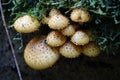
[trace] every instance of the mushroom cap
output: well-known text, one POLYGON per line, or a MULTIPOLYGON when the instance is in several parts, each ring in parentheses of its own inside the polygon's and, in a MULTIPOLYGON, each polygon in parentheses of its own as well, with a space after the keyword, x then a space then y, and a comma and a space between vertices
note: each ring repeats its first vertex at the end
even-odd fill
POLYGON ((83 46, 83 54, 89 57, 95 57, 99 55, 100 53, 100 47, 96 44, 92 42, 89 43, 83 46))
POLYGON ((81 53, 82 51, 81 46, 77 46, 71 42, 69 41, 66 42, 66 43, 59 48, 59 51, 61 55, 67 58, 74 58, 78 57, 81 53))
POLYGON ((61 31, 62 34, 66 36, 72 36, 75 32, 75 26, 73 25, 68 25, 67 27, 62 30, 61 31))
POLYGON ((26 15, 24 16, 23 16, 17 19, 14 24, 14 27, 17 32, 24 33, 30 33, 35 31, 39 29, 40 25, 40 22, 36 19, 30 16, 31 15, 26 15))
POLYGON ((58 31, 53 31, 49 33, 46 38, 46 42, 49 46, 56 47, 60 46, 64 44, 66 40, 66 37, 63 35, 58 31))
POLYGON ((59 58, 58 50, 54 48, 52 48, 46 44, 45 39, 46 38, 40 37, 41 38, 36 37, 32 39, 27 45, 24 52, 24 57, 25 61, 28 65, 30 67, 37 70, 40 70, 48 68, 54 65, 59 58))
POLYGON ((58 9, 52 8, 54 9, 51 9, 49 13, 49 17, 51 17, 55 15, 61 14, 61 13, 58 9))
POLYGON ((81 8, 77 8, 75 9, 71 12, 71 16, 70 17, 72 21, 79 22, 86 22, 90 20, 90 16, 89 12, 81 8))
POLYGON ((84 45, 88 43, 89 41, 89 36, 84 32, 80 30, 78 31, 74 32, 76 33, 71 37, 71 42, 72 42, 77 45, 84 45))
POLYGON ((51 29, 55 29, 59 30, 64 28, 68 26, 69 22, 68 18, 62 15, 62 14, 58 14, 53 16, 49 19, 48 24, 48 25, 51 29))

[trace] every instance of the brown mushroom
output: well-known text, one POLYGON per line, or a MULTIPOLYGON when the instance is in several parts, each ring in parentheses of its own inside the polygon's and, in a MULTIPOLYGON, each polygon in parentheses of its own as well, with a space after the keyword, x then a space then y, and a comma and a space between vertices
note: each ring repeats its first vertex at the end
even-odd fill
POLYGON ((59 58, 58 50, 55 48, 53 48, 47 45, 45 41, 45 38, 43 37, 37 38, 39 37, 36 37, 32 39, 27 45, 24 52, 24 57, 25 61, 28 65, 30 67, 37 70, 40 70, 48 68, 54 65, 59 58))
POLYGON ((49 17, 51 17, 55 15, 61 14, 61 13, 58 9, 52 8, 54 9, 51 9, 49 13, 49 17))
POLYGON ((62 34, 66 36, 72 36, 75 32, 75 26, 73 25, 68 25, 67 27, 62 30, 61 31, 62 34))
POLYGON ((69 41, 67 42, 59 48, 59 51, 61 55, 67 58, 75 58, 79 56, 81 54, 82 50, 80 46, 77 46, 69 41))
POLYGON ((39 29, 40 25, 40 22, 38 20, 34 18, 29 15, 24 15, 26 16, 23 16, 17 19, 14 23, 14 27, 17 32, 24 33, 30 33, 35 31, 39 29))
POLYGON ((84 32, 80 30, 78 31, 74 32, 76 33, 71 37, 71 42, 72 42, 77 45, 84 45, 88 43, 89 41, 89 36, 84 32))
POLYGON ((58 14, 53 16, 49 19, 48 24, 48 26, 52 29, 57 29, 58 30, 63 29, 68 26, 69 22, 68 18, 62 15, 62 14, 58 14))
POLYGON ((86 22, 90 20, 90 16, 89 12, 82 8, 75 8, 77 9, 73 9, 72 13, 71 11, 71 16, 70 17, 72 21, 77 22, 86 22))
POLYGON ((89 57, 95 57, 99 55, 100 53, 100 47, 96 44, 93 42, 91 42, 83 46, 83 54, 89 57))
POLYGON ((53 47, 57 47, 63 45, 65 43, 66 39, 66 37, 59 32, 57 31, 52 31, 47 35, 46 39, 46 43, 51 46, 53 47))

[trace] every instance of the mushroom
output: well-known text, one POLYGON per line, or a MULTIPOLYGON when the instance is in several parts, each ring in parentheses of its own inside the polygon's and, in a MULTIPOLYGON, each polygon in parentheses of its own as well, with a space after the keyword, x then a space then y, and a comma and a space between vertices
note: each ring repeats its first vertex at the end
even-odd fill
POLYGON ((61 55, 67 58, 75 58, 79 56, 81 54, 82 50, 80 46, 77 46, 69 41, 66 42, 66 43, 59 48, 59 51, 61 55))
POLYGON ((55 15, 61 14, 61 13, 58 9, 52 8, 54 9, 51 9, 49 13, 49 17, 51 17, 55 15))
POLYGON ((72 42, 77 45, 84 45, 88 43, 89 41, 89 36, 84 32, 80 30, 78 31, 74 32, 76 33, 71 37, 71 42, 72 42))
POLYGON ((58 14, 53 16, 49 19, 48 24, 48 26, 52 29, 57 29, 58 30, 63 29, 68 26, 69 22, 68 18, 62 15, 62 14, 58 14))
POLYGON ((90 20, 90 16, 89 12, 82 8, 75 8, 77 9, 73 9, 72 13, 71 11, 71 16, 70 17, 72 21, 77 22, 86 22, 90 20))
POLYGON ((62 30, 61 31, 62 34, 66 36, 72 36, 75 32, 75 26, 73 25, 68 25, 67 27, 62 30))
POLYGON ((89 57, 95 57, 99 55, 100 53, 100 47, 96 44, 92 42, 89 43, 83 46, 83 54, 89 57))
POLYGON ((36 19, 32 17, 29 15, 25 15, 17 19, 14 23, 14 27, 17 32, 24 33, 30 33, 35 31, 39 29, 40 25, 40 22, 36 19))
POLYGON ((47 35, 46 39, 46 43, 51 46, 53 47, 57 47, 63 45, 65 43, 66 39, 67 38, 58 31, 52 31, 47 35))
POLYGON ((24 52, 24 57, 25 61, 28 65, 30 67, 34 69, 39 70, 46 69, 54 65, 59 58, 58 50, 55 48, 53 48, 47 45, 45 41, 45 38, 43 37, 38 37, 40 38, 36 37, 32 39, 27 45, 24 52))

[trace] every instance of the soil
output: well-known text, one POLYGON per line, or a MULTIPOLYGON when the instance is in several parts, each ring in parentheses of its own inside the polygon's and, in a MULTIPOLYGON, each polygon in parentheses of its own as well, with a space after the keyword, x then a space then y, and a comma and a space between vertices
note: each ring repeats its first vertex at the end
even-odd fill
MULTIPOLYGON (((95 58, 90 58, 83 55, 75 59, 67 59, 63 57, 60 58, 60 59, 55 65, 48 69, 44 70, 34 70, 28 67, 24 61, 23 55, 24 49, 24 47, 22 49, 19 49, 20 43, 19 41, 14 41, 13 38, 16 34, 16 31, 12 30, 14 29, 9 29, 9 34, 10 32, 11 39, 13 43, 17 59, 21 72, 23 80, 119 80, 120 78, 120 55, 118 50, 117 52, 116 50, 115 55, 110 55, 105 53, 101 53, 101 55, 95 58)), ((19 80, 19 79, 16 68, 13 58, 12 54, 5 31, 4 27, 3 27, 1 22, 0 23, 0 80, 19 80)), ((24 46, 28 43, 27 42, 31 39, 30 35, 29 38, 27 35, 23 35, 23 40, 24 46)), ((1 21, 1 19, 0 20, 1 21)))

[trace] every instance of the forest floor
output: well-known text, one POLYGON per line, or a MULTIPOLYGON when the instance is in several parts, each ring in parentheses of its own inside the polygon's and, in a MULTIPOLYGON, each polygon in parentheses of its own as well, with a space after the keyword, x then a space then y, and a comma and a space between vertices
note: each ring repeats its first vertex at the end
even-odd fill
MULTIPOLYGON (((114 52, 117 54, 113 55, 109 55, 105 53, 101 53, 101 55, 95 58, 90 58, 82 55, 79 57, 75 59, 67 59, 63 57, 61 57, 59 61, 52 67, 48 69, 40 71, 37 71, 30 68, 25 64, 23 56, 24 51, 24 47, 20 50, 19 51, 18 47, 20 44, 20 42, 18 41, 13 41, 12 39, 14 47, 16 53, 17 61, 18 61, 21 72, 23 79, 24 80, 120 80, 120 56, 119 51, 114 52)), ((13 58, 12 54, 5 31, 5 30, 1 23, 0 26, 0 80, 19 80, 19 79, 16 68, 13 58)), ((11 39, 15 36, 16 32, 14 30, 10 29, 9 31, 11 38, 11 39)), ((24 46, 30 40, 26 38, 24 39, 27 39, 22 41, 25 43, 24 46)), ((24 37, 26 37, 25 35, 24 37)))

